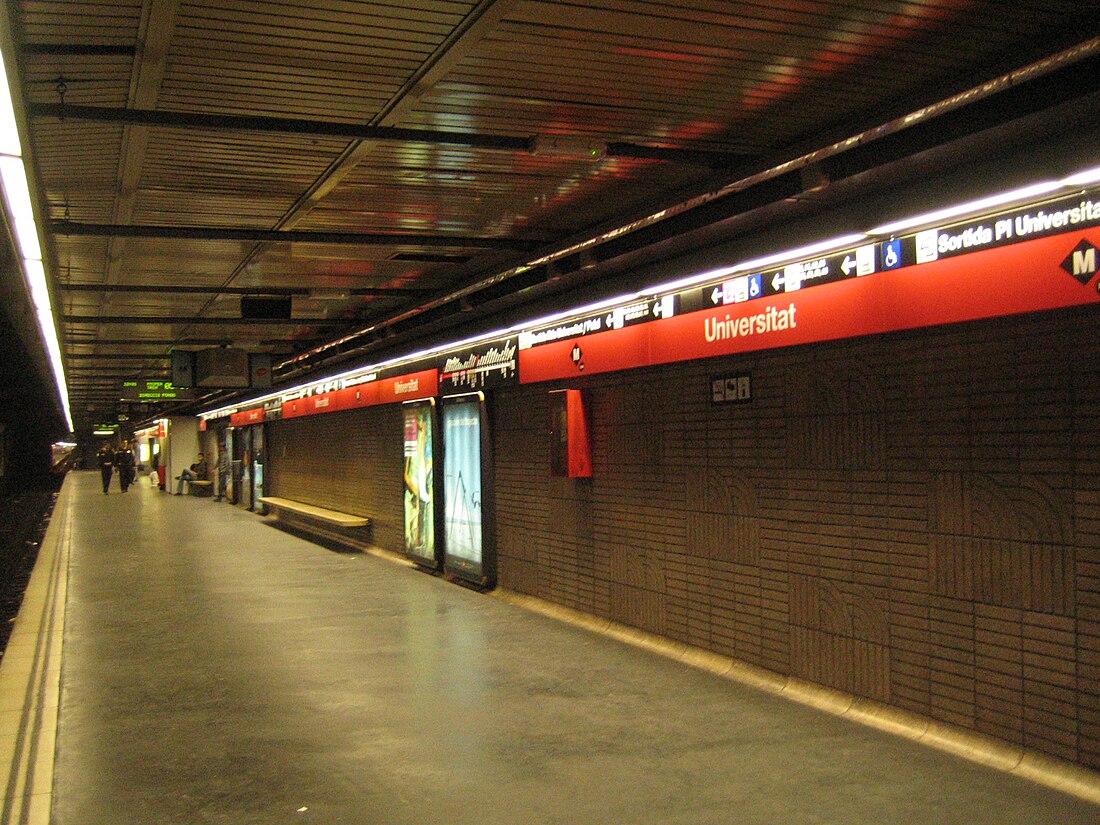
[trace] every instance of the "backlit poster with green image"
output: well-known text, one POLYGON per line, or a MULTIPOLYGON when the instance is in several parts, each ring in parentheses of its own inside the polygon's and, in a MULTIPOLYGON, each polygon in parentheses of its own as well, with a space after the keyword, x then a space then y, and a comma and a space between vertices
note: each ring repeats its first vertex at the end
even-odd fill
POLYGON ((431 562, 435 560, 434 510, 433 487, 432 406, 429 401, 404 406, 404 506, 406 551, 411 555, 431 562))

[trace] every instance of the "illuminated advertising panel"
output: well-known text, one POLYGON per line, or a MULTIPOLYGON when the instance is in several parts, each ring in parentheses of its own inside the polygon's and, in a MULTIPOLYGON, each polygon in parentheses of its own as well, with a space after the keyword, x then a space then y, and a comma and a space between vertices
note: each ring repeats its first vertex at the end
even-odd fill
POLYGON ((483 526, 482 511, 482 402, 478 396, 468 396, 444 403, 443 412, 444 446, 444 496, 445 562, 448 570, 471 581, 484 580, 483 526))
POLYGON ((405 545, 407 554, 417 561, 434 567, 436 560, 435 543, 435 511, 433 449, 433 405, 429 402, 418 402, 404 406, 404 495, 405 545))

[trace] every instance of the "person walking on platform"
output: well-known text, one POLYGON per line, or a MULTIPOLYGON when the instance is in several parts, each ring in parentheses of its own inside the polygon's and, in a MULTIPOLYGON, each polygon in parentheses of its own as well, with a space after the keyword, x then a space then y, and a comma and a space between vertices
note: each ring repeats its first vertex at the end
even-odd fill
POLYGON ((114 456, 114 465, 118 468, 120 484, 122 492, 127 492, 135 477, 136 459, 131 447, 129 441, 123 441, 120 447, 114 456))
POLYGON ((181 475, 177 476, 177 485, 175 495, 181 495, 184 483, 197 480, 206 480, 208 472, 208 466, 204 455, 200 452, 197 457, 197 462, 191 465, 191 467, 182 471, 181 475))
POLYGON ((95 457, 100 470, 102 479, 103 493, 108 494, 110 484, 113 473, 115 458, 115 454, 109 443, 105 442, 95 457))

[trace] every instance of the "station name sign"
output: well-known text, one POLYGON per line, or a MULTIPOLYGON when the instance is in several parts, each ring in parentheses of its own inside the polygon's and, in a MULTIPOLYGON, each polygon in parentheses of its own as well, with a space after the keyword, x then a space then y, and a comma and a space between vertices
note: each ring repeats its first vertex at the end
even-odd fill
POLYGON ((323 391, 306 393, 296 397, 287 397, 280 406, 280 417, 285 419, 413 400, 433 397, 439 393, 438 370, 429 369, 374 380, 332 385, 326 388, 324 384, 314 387, 323 391))
POLYGON ((755 272, 745 272, 726 279, 520 333, 520 381, 528 383, 816 342, 1100 302, 1100 200, 1078 195, 971 220, 951 223, 755 272))
MULTIPOLYGON (((626 302, 521 330, 510 336, 448 351, 386 368, 299 387, 264 404, 267 420, 496 388, 512 384, 567 379, 585 375, 1009 315, 1100 303, 1100 198, 1079 193, 891 237, 884 234, 842 250, 730 276, 664 294, 638 295, 626 302)), ((746 403, 746 380, 714 380, 713 403, 746 403)), ((170 396, 150 397, 153 381, 147 383, 140 400, 161 400, 170 396)), ((162 394, 172 385, 159 381, 162 394)))

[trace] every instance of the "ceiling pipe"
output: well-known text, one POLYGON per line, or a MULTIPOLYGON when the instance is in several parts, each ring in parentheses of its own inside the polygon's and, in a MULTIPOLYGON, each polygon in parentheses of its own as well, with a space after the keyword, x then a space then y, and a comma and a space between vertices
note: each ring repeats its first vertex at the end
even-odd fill
POLYGON ((101 107, 32 101, 27 104, 28 115, 33 118, 53 117, 65 120, 79 120, 138 126, 286 134, 354 140, 381 140, 452 145, 476 148, 526 152, 530 150, 530 137, 372 126, 364 124, 263 116, 101 107))
POLYGON ((171 358, 171 354, 161 352, 159 353, 108 353, 104 354, 84 353, 71 353, 67 356, 67 360, 71 361, 84 360, 167 360, 171 358))
POLYGON ((135 46, 118 44, 101 44, 27 43, 20 47, 21 54, 28 56, 68 56, 91 57, 107 56, 134 57, 137 52, 135 46))
POLYGON ((199 325, 262 325, 325 326, 347 326, 348 319, 318 318, 256 318, 222 317, 170 316, 109 316, 64 314, 61 319, 66 323, 95 325, 101 324, 152 325, 194 324, 199 325))
MULTIPOLYGON (((315 297, 322 291, 316 288, 298 287, 264 287, 260 288, 205 286, 151 285, 99 284, 81 284, 65 283, 58 286, 61 291, 72 292, 117 293, 196 294, 262 296, 292 296, 315 297)), ((429 290, 397 287, 358 287, 354 288, 334 288, 330 291, 357 297, 417 297, 426 295, 429 290)))
MULTIPOLYGON (((286 377, 321 365, 326 354, 348 356, 347 345, 429 311, 456 302, 531 270, 595 248, 629 234, 651 227, 727 196, 750 188, 787 174, 805 169, 877 140, 892 136, 952 112, 956 112, 1014 88, 1100 55, 1100 37, 1094 37, 1082 43, 916 110, 909 112, 830 144, 747 174, 711 190, 571 244, 559 246, 543 255, 432 299, 421 305, 385 318, 351 333, 306 351, 275 366, 276 371, 288 371, 286 377)), ((1037 98, 1032 105, 1045 107, 1049 102, 1037 98)), ((356 349, 366 349, 365 343, 356 349)))
POLYGON ((280 117, 102 107, 29 101, 26 110, 31 118, 53 117, 63 120, 78 120, 137 126, 285 134, 362 141, 410 142, 525 153, 533 155, 595 161, 607 157, 643 159, 711 166, 728 166, 745 159, 739 155, 674 147, 641 145, 625 142, 608 143, 575 136, 539 136, 533 137, 437 130, 428 130, 280 117), (582 142, 592 149, 578 153, 576 146, 582 142))
MULTIPOLYGON (((164 338, 159 339, 139 338, 108 339, 77 333, 65 334, 65 339, 67 346, 93 346, 97 345, 124 346, 230 346, 235 344, 231 338, 164 338)), ((248 344, 258 346, 280 346, 289 343, 286 339, 263 339, 256 341, 249 340, 248 344)))
POLYGON ((47 221, 47 228, 53 234, 63 236, 205 240, 220 241, 249 241, 271 243, 314 243, 334 245, 441 247, 454 248, 477 248, 499 250, 530 249, 536 242, 515 239, 433 235, 341 232, 301 230, 266 230, 249 228, 135 225, 82 223, 63 220, 47 221))

